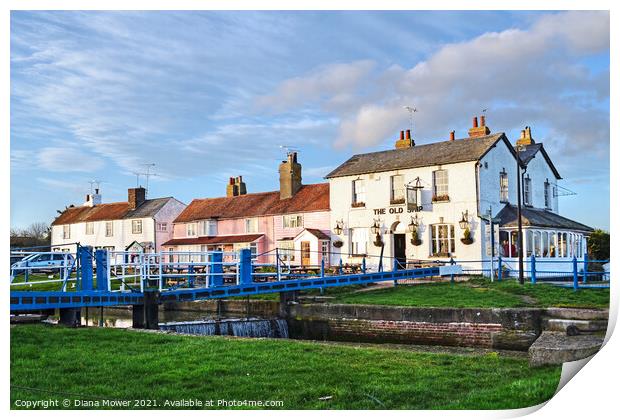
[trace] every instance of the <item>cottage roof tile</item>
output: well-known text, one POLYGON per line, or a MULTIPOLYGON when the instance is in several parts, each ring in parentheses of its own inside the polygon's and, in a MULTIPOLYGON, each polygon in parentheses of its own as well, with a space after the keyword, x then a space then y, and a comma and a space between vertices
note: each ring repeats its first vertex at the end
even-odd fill
POLYGON ((326 211, 330 210, 329 201, 329 183, 323 183, 317 184, 303 185, 299 191, 291 198, 281 200, 279 191, 246 194, 241 196, 198 199, 194 199, 174 221, 176 223, 190 222, 196 220, 250 217, 285 214, 299 212, 326 211))
POLYGON ((130 210, 128 202, 119 202, 99 204, 92 207, 88 206, 84 206, 70 207, 63 211, 52 223, 52 225, 61 225, 85 222, 105 221, 114 220, 151 217, 153 216, 173 197, 166 197, 147 200, 134 210, 130 210))
POLYGON ((411 147, 355 155, 327 175, 326 178, 349 176, 388 171, 473 161, 480 160, 500 139, 505 141, 512 153, 515 152, 503 132, 480 137, 469 138, 418 145, 411 147))

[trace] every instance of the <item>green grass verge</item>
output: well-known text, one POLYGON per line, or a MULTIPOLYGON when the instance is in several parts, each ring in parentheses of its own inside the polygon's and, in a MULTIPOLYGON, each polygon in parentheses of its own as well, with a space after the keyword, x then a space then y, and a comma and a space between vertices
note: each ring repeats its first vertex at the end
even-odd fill
POLYGON ((472 356, 423 353, 393 349, 361 348, 284 340, 244 339, 180 336, 131 332, 117 329, 70 329, 56 326, 34 325, 21 325, 11 328, 11 396, 12 408, 17 399, 75 398, 60 393, 71 393, 85 395, 80 399, 155 399, 161 405, 164 401, 194 398, 202 400, 281 400, 285 409, 499 409, 524 407, 538 404, 550 399, 559 383, 561 367, 530 368, 527 359, 502 357, 495 353, 472 356), (331 395, 327 401, 319 399, 331 395))
POLYGON ((493 307, 561 307, 594 308, 604 309, 609 307, 609 289, 581 289, 577 291, 547 284, 538 284, 534 285, 527 283, 521 286, 516 280, 510 280, 492 283, 487 280, 479 278, 467 282, 426 284, 418 285, 400 285, 394 288, 389 288, 357 293, 346 292, 336 296, 334 303, 363 304, 428 307, 488 308, 493 307))

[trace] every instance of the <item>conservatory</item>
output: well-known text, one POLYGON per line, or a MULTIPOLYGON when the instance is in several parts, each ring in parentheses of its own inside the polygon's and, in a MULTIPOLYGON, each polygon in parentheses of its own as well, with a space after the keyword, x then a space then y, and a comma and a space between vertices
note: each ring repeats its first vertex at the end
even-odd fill
MULTIPOLYGON (((587 226, 546 210, 524 207, 522 211, 523 247, 525 270, 531 270, 532 256, 536 264, 544 264, 536 268, 540 277, 557 275, 571 272, 574 257, 578 260, 579 269, 583 268, 583 263, 587 247, 586 240, 593 229, 587 226)), ((497 215, 500 220, 499 241, 499 253, 502 257, 502 262, 508 270, 516 270, 518 262, 518 223, 516 206, 506 205, 497 215)))

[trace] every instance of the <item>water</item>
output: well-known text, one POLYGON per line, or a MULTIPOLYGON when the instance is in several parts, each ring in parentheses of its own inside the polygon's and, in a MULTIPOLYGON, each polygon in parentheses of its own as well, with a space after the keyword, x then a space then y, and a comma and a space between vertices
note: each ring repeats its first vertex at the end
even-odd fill
POLYGON ((215 335, 261 338, 288 338, 288 326, 285 320, 281 319, 263 319, 254 318, 250 319, 236 319, 214 320, 207 320, 184 322, 175 322, 160 324, 160 329, 170 331, 187 334, 208 336, 215 335))
MULTIPOLYGON (((263 338, 288 338, 288 326, 285 320, 281 319, 241 318, 234 318, 218 319, 217 314, 205 312, 175 311, 159 311, 159 317, 160 329, 186 334, 206 336, 220 335, 227 336, 263 338)), ((88 312, 88 318, 84 307, 81 313, 82 317, 81 324, 85 326, 98 326, 102 317, 103 323, 103 327, 120 328, 132 328, 132 312, 125 309, 117 308, 104 308, 102 316, 99 308, 91 308, 88 312)), ((46 322, 58 323, 58 316, 50 316, 46 322)))
MULTIPOLYGON (((81 316, 81 325, 86 326, 99 326, 101 318, 103 318, 103 326, 114 328, 131 328, 133 324, 132 319, 132 314, 131 310, 120 308, 104 308, 102 317, 99 308, 90 308, 88 312, 88 317, 86 317, 86 311, 82 307, 81 316)), ((158 316, 160 323, 188 321, 194 321, 198 320, 203 321, 217 318, 217 314, 213 314, 205 312, 175 311, 164 311, 160 310, 158 316)), ((58 323, 58 316, 54 315, 49 317, 47 322, 54 323, 58 323)))

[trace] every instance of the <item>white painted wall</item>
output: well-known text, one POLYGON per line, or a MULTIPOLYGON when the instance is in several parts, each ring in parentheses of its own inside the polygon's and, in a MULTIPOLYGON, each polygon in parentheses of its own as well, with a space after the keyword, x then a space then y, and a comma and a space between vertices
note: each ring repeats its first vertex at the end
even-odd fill
MULTIPOLYGON (((60 244, 80 242, 80 244, 95 247, 114 247, 114 251, 122 251, 134 241, 141 242, 157 242, 157 252, 159 249, 159 245, 172 237, 172 222, 184 208, 184 204, 175 199, 171 199, 153 218, 149 217, 143 218, 113 220, 113 233, 111 237, 106 236, 106 221, 100 221, 92 222, 94 226, 93 234, 86 234, 86 223, 76 223, 71 225, 70 239, 63 239, 63 225, 52 225, 52 248, 60 244), (132 220, 142 220, 142 232, 138 234, 132 233, 132 220), (155 232, 156 221, 163 221, 168 223, 168 232, 155 232)), ((72 252, 76 252, 76 245, 70 246, 61 246, 62 249, 68 248, 72 252)))
MULTIPOLYGON (((126 247, 135 240, 139 242, 153 241, 154 222, 152 218, 141 218, 142 222, 142 234, 132 234, 131 227, 131 220, 139 220, 137 219, 127 219, 113 220, 113 235, 108 237, 105 228, 107 221, 99 221, 93 222, 94 228, 93 234, 86 235, 86 223, 76 223, 71 225, 70 239, 63 239, 63 225, 58 225, 52 226, 52 248, 59 244, 80 242, 80 244, 95 247, 114 247, 114 251, 124 251, 126 247)), ((68 248, 73 252, 77 251, 75 245, 68 247, 62 246, 61 248, 68 248)))
MULTIPOLYGON (((543 209, 545 208, 544 197, 544 183, 547 179, 552 186, 553 187, 557 186, 557 180, 550 167, 544 157, 542 152, 538 152, 534 158, 528 163, 524 176, 525 178, 528 174, 531 178, 533 207, 543 209)), ((551 200, 552 206, 551 210, 555 213, 559 214, 558 197, 552 197, 551 200)))
MULTIPOLYGON (((407 213, 406 204, 390 205, 390 176, 402 173, 405 182, 414 184, 416 178, 420 177, 423 186, 421 202, 423 210, 417 214, 421 222, 418 230, 422 244, 414 247, 410 242, 411 234, 407 233, 406 240, 406 255, 408 259, 434 259, 447 260, 447 258, 438 258, 431 255, 431 234, 430 225, 440 223, 442 217, 444 223, 453 224, 455 228, 455 259, 470 260, 481 258, 481 225, 476 216, 476 188, 475 161, 454 164, 344 177, 330 179, 330 188, 331 224, 332 230, 338 220, 344 220, 344 233, 339 236, 332 233, 332 242, 341 239, 344 244, 340 249, 344 262, 359 263, 360 258, 350 256, 350 243, 349 228, 364 228, 369 229, 369 237, 367 266, 376 267, 379 261, 380 247, 376 247, 372 242, 374 238, 370 230, 374 218, 381 219, 381 236, 385 244, 384 255, 388 257, 393 256, 393 237, 390 230, 394 223, 399 222, 395 229, 395 233, 404 233, 413 213, 407 213), (432 172, 438 169, 446 169, 448 173, 448 189, 450 198, 449 202, 432 203, 432 172), (352 182, 357 178, 366 180, 366 206, 362 208, 351 208, 352 182), (470 230, 475 243, 466 246, 460 242, 463 232, 458 223, 465 211, 469 212, 470 230), (374 210, 386 208, 386 214, 376 215, 374 210)), ((391 267, 391 259, 386 258, 383 262, 385 268, 391 267)), ((338 264, 338 256, 331 263, 338 264)))
POLYGON ((173 222, 184 209, 187 205, 172 197, 154 216, 155 222, 155 241, 157 252, 161 251, 161 245, 174 237, 174 231, 173 222), (156 227, 158 223, 167 223, 167 231, 157 231, 156 227))

